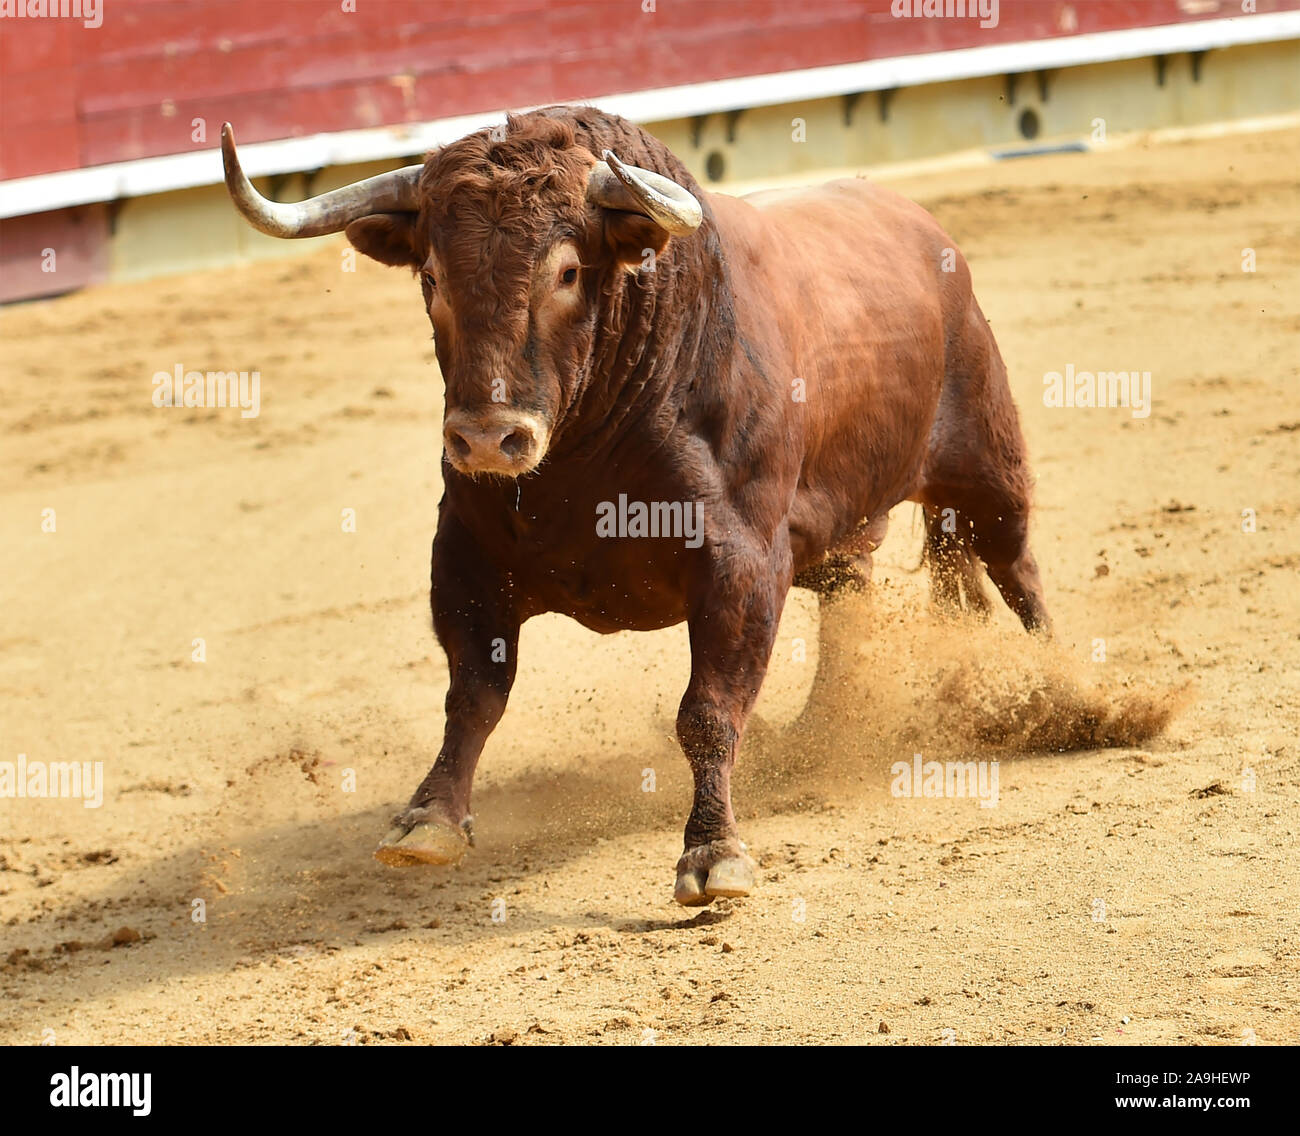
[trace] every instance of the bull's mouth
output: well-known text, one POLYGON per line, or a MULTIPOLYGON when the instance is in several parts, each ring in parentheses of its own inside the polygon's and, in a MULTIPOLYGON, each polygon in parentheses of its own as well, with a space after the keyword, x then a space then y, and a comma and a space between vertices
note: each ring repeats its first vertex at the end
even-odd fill
POLYGON ((539 465, 541 461, 515 462, 487 462, 469 463, 444 450, 444 453, 453 469, 464 475, 472 477, 493 477, 507 479, 515 479, 532 472, 539 465))

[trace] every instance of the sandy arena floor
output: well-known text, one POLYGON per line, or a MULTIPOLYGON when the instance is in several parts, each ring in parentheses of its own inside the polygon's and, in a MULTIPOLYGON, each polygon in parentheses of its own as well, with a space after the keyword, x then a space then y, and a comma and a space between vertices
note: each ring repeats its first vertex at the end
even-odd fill
POLYGON ((743 833, 762 866, 757 894, 697 913, 670 902, 689 776, 670 734, 688 665, 684 631, 599 638, 555 616, 527 625, 516 695, 479 768, 476 848, 460 870, 394 870, 370 859, 375 842, 437 753, 446 667, 427 626, 427 558, 439 493, 440 389, 418 290, 405 273, 365 263, 345 273, 337 244, 303 259, 110 288, 0 311, 0 548, 4 549, 0 669, 0 760, 103 761, 107 788, 101 809, 66 800, 0 800, 0 1041, 80 1043, 943 1043, 1293 1043, 1300 1039, 1300 599, 1300 131, 1037 159, 898 183, 935 212, 967 254, 1010 369, 1039 480, 1034 544, 1061 641, 1051 650, 1032 645, 1002 609, 993 625, 942 626, 929 612, 912 506, 896 511, 871 601, 849 607, 833 631, 840 684, 811 731, 782 731, 812 679, 817 612, 807 593, 793 593, 735 798, 743 833), (1000 804, 891 796, 890 765, 914 754, 1000 760, 1000 804), (175 366, 261 371, 262 414, 152 407, 150 376, 175 366), (1151 371, 1154 412, 1045 408, 1041 376, 1065 368, 1151 371))

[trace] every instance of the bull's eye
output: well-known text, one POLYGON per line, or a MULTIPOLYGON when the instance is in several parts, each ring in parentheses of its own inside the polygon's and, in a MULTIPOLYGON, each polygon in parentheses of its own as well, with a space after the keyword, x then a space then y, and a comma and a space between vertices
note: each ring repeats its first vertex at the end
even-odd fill
POLYGON ((569 267, 562 272, 560 276, 560 281, 562 285, 569 286, 577 282, 578 274, 578 269, 575 267, 569 267))

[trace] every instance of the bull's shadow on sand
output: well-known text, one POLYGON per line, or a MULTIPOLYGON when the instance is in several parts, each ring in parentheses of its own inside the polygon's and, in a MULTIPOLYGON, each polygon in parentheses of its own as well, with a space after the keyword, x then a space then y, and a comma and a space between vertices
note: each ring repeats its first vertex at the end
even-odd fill
POLYGON ((671 903, 672 872, 690 802, 689 772, 664 738, 657 793, 630 791, 646 755, 576 755, 570 769, 526 774, 481 789, 475 800, 479 837, 460 867, 390 869, 371 857, 398 804, 338 812, 339 793, 328 794, 330 814, 258 827, 213 822, 202 840, 145 862, 98 891, 63 904, 59 918, 38 917, 6 934, 10 958, 0 960, 4 978, 21 986, 23 970, 59 971, 65 979, 43 1013, 53 1019, 60 1009, 187 976, 225 973, 285 956, 325 953, 387 939, 396 943, 416 937, 455 947, 503 934, 516 935, 540 928, 567 929, 610 927, 633 933, 676 928, 688 931, 728 917, 717 909, 688 910, 671 903), (594 878, 589 902, 549 896, 547 880, 606 841, 641 835, 636 896, 609 896, 607 880, 594 878), (143 940, 108 950, 102 941, 122 926, 140 934, 143 940), (500 926, 490 918, 495 897, 507 899, 510 919, 500 926), (195 899, 204 901, 205 922, 192 920, 195 899), (642 914, 648 904, 658 909, 656 916, 629 917, 629 905, 642 914))

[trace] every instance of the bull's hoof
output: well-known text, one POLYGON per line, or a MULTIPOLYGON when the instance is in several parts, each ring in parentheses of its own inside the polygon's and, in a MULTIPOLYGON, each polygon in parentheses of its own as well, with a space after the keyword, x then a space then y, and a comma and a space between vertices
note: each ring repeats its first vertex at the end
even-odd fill
POLYGON ((687 850, 678 862, 674 900, 679 904, 690 907, 707 905, 717 898, 747 896, 755 885, 755 865, 738 841, 716 841, 687 850))
POLYGON ((469 818, 459 827, 439 819, 418 819, 412 824, 409 817, 399 817, 394 826, 381 841, 374 853, 375 858, 388 866, 403 867, 422 865, 450 865, 460 863, 471 843, 471 831, 469 818))
POLYGON ((705 891, 707 877, 698 872, 690 871, 679 871, 674 890, 674 899, 679 905, 690 907, 706 905, 712 901, 705 891))

